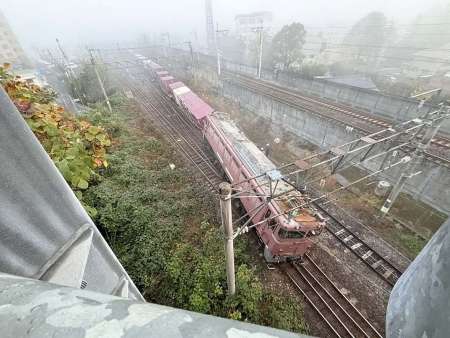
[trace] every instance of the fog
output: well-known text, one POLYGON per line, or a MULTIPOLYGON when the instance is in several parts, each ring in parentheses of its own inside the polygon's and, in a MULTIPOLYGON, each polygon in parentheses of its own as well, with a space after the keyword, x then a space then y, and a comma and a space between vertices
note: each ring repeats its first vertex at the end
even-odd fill
MULTIPOLYGON (((205 35, 204 0, 165 1, 145 0, 29 0, 0 0, 0 8, 9 20, 23 45, 29 50, 35 47, 45 47, 54 46, 55 38, 59 38, 65 45, 80 46, 102 42, 117 42, 135 39, 145 34, 151 39, 159 39, 162 32, 170 32, 174 38, 197 40, 201 42, 205 35)), ((407 22, 433 5, 445 2, 441 1, 430 2, 415 0, 342 0, 338 1, 320 0, 313 1, 299 0, 213 0, 215 20, 225 29, 232 29, 234 16, 241 13, 264 10, 273 12, 276 26, 295 21, 299 21, 308 26, 350 25, 367 13, 375 10, 384 12, 388 18, 401 23, 407 22)))

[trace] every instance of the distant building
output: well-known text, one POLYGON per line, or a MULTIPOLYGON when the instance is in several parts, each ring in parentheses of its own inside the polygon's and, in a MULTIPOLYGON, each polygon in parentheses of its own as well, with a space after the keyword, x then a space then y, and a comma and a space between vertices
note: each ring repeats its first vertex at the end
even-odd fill
POLYGON ((235 23, 236 35, 243 40, 246 41, 254 39, 256 31, 262 27, 266 33, 270 32, 272 27, 273 19, 273 13, 265 11, 263 12, 257 12, 246 14, 240 14, 235 17, 235 23))
POLYGON ((25 53, 17 39, 8 22, 5 16, 4 16, 0 10, 0 63, 2 64, 6 62, 11 64, 16 67, 23 68, 27 66, 29 62, 25 54, 25 53))
POLYGON ((315 78, 321 79, 338 84, 350 86, 357 88, 370 90, 379 91, 372 79, 366 76, 358 74, 352 74, 354 75, 337 76, 333 77, 329 76, 321 76, 315 78))

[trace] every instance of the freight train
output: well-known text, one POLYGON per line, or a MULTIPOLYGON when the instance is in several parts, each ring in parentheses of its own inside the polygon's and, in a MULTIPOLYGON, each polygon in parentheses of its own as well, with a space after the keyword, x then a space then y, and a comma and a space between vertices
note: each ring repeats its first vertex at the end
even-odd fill
POLYGON ((245 135, 230 118, 226 113, 218 112, 205 102, 188 87, 168 74, 161 66, 150 60, 146 60, 144 64, 149 70, 153 80, 158 82, 163 92, 174 100, 181 109, 184 115, 191 119, 203 133, 227 177, 237 190, 249 192, 240 195, 240 201, 254 224, 257 234, 264 245, 264 256, 267 262, 279 262, 296 259, 301 259, 304 254, 308 252, 314 243, 314 238, 320 235, 325 225, 325 220, 313 206, 304 207, 289 215, 285 215, 288 210, 304 204, 306 197, 286 183, 272 161, 252 142, 245 135), (274 198, 274 186, 267 184, 267 177, 257 177, 263 173, 267 173, 276 187, 276 198, 274 198))

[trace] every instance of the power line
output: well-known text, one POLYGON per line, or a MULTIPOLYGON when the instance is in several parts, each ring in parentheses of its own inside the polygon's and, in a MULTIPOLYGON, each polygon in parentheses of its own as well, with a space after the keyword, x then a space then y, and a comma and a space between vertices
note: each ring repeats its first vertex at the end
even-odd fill
MULTIPOLYGON (((322 55, 328 53, 344 55, 351 57, 360 57, 377 58, 391 60, 395 60, 413 62, 423 62, 432 64, 445 65, 450 65, 450 57, 447 59, 436 58, 423 56, 417 56, 409 58, 405 57, 394 56, 384 55, 377 55, 361 54, 349 53, 345 51, 333 50, 327 49, 321 52, 322 55)), ((151 46, 146 46, 126 48, 121 48, 120 50, 126 50, 153 49, 164 46, 153 45, 151 46)), ((307 48, 303 48, 302 51, 318 52, 317 49, 307 48)), ((94 49, 109 52, 107 51, 117 52, 119 49, 94 49)), ((234 54, 242 57, 242 53, 238 51, 232 53, 228 52, 228 54, 234 54)), ((172 48, 180 51, 187 52, 186 50, 178 48, 172 48)), ((355 45, 356 46, 366 47, 369 45, 355 45)), ((180 43, 179 45, 184 45, 184 43, 180 43)))
MULTIPOLYGON (((450 25, 450 22, 439 22, 435 23, 423 23, 401 24, 385 24, 381 25, 377 24, 370 25, 364 25, 361 27, 381 27, 385 28, 406 27, 427 26, 433 26, 450 25)), ((332 29, 351 29, 356 26, 356 22, 354 25, 340 26, 313 26, 305 25, 306 29, 310 28, 325 29, 331 28, 332 29)))
POLYGON ((324 45, 329 46, 331 45, 340 47, 341 46, 353 47, 358 48, 363 48, 396 49, 402 49, 422 51, 426 52, 428 51, 433 52, 437 51, 450 52, 450 48, 436 48, 428 47, 422 48, 424 47, 408 46, 383 45, 360 44, 342 43, 328 43, 324 41, 325 42, 307 42, 304 44, 320 45, 320 46, 324 45))
MULTIPOLYGON (((434 58, 423 56, 417 56, 410 58, 404 57, 400 57, 385 55, 376 55, 349 53, 343 51, 327 49, 320 53, 323 55, 327 53, 338 54, 357 57, 363 57, 374 58, 387 59, 405 61, 413 62, 413 61, 430 63, 433 64, 450 64, 450 59, 444 59, 434 58)), ((302 48, 302 51, 318 52, 316 49, 308 48, 302 48)), ((241 56, 240 52, 237 51, 232 53, 227 53, 241 56)))

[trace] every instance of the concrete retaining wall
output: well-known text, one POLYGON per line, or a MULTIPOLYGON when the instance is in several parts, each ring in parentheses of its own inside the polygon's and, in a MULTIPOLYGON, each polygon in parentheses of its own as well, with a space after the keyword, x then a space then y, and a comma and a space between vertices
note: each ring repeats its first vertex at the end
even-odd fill
MULTIPOLYGON (((354 130, 350 131, 345 124, 297 109, 258 94, 229 82, 224 82, 222 92, 224 96, 237 102, 243 107, 266 119, 279 128, 290 132, 320 147, 325 149, 357 139, 363 135, 354 130)), ((450 169, 426 160, 422 165, 421 169, 423 173, 409 180, 405 189, 417 199, 443 212, 450 213, 450 173, 450 169)), ((397 167, 381 175, 381 177, 394 183, 399 176, 403 167, 397 167)), ((381 159, 364 164, 364 169, 373 171, 380 169, 381 159)))
MULTIPOLYGON (((319 97, 337 103, 344 104, 385 119, 396 121, 405 121, 418 117, 431 110, 439 109, 435 106, 425 104, 419 112, 418 107, 418 103, 416 100, 383 94, 378 92, 330 82, 323 79, 308 79, 293 75, 289 73, 279 73, 277 76, 272 72, 266 70, 262 75, 263 79, 276 82, 298 90, 308 95, 319 97)), ((238 64, 227 61, 224 64, 224 68, 234 72, 238 72, 250 75, 255 77, 256 71, 256 67, 238 64)), ((448 120, 441 126, 441 133, 450 135, 450 121, 448 120)))

